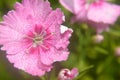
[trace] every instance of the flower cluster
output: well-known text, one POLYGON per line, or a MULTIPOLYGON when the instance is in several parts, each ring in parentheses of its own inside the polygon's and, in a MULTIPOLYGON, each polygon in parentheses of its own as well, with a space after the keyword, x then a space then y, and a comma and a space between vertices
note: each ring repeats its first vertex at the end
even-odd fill
POLYGON ((66 27, 61 25, 62 24, 64 20, 63 19, 64 16, 61 10, 60 9, 52 10, 48 1, 40 0, 23 0, 22 3, 18 3, 18 1, 15 5, 15 9, 8 12, 7 15, 4 15, 3 20, 0 24, 0 44, 4 46, 1 49, 6 51, 8 60, 12 63, 14 63, 14 67, 24 70, 26 72, 35 76, 41 76, 45 74, 45 72, 47 72, 51 70, 53 62, 66 60, 69 54, 68 48, 67 47, 69 43, 69 39, 71 35, 72 31, 72 29, 66 27))

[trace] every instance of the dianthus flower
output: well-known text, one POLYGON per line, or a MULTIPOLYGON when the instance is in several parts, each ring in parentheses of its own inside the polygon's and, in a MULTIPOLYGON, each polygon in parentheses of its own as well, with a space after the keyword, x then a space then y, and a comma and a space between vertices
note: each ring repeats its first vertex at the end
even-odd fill
POLYGON ((113 25, 117 19, 120 15, 120 6, 113 4, 112 5, 109 1, 108 3, 107 0, 59 0, 62 5, 67 9, 75 15, 73 16, 72 21, 82 22, 86 22, 87 23, 95 28, 96 28, 97 33, 101 33, 103 30, 107 30, 109 29, 109 25, 113 25))
POLYGON ((41 0, 23 0, 22 3, 18 3, 18 1, 15 5, 15 9, 8 12, 8 14, 3 16, 3 20, 0 24, 0 44, 3 45, 1 49, 6 51, 7 55, 6 55, 9 61, 14 64, 14 67, 21 69, 30 74, 36 76, 41 76, 45 74, 45 72, 49 72, 51 70, 53 62, 66 60, 69 54, 68 48, 67 47, 69 43, 69 39, 71 35, 72 31, 71 29, 61 25, 62 24, 64 20, 63 19, 64 16, 60 9, 52 10, 51 6, 50 8, 50 3, 46 0, 47 1, 41 0))

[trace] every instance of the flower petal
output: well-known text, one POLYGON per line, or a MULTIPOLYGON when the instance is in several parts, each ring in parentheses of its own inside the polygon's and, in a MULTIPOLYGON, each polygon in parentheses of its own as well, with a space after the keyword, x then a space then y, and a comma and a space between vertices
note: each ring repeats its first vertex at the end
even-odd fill
POLYGON ((102 33, 105 29, 105 31, 109 31, 109 25, 107 24, 102 23, 98 23, 90 21, 88 23, 91 27, 95 28, 97 33, 102 33))
POLYGON ((15 55, 7 55, 7 57, 11 63, 14 63, 14 66, 17 68, 24 70, 24 71, 29 73, 30 74, 34 75, 35 76, 40 76, 44 75, 45 71, 39 68, 38 65, 38 59, 39 55, 37 54, 27 54, 23 52, 20 53, 15 55))
POLYGON ((56 10, 51 12, 47 17, 44 23, 43 24, 44 28, 47 29, 52 33, 53 33, 54 39, 53 44, 55 44, 60 38, 60 26, 63 22, 63 14, 60 9, 56 9, 56 10))
POLYGON ((73 68, 71 71, 71 77, 72 79, 76 77, 78 74, 79 73, 78 68, 73 68))
POLYGON ((82 9, 86 7, 85 6, 86 1, 84 0, 59 0, 62 5, 71 12, 75 14, 79 14, 77 13, 81 12, 82 9))
POLYGON ((120 6, 108 3, 104 2, 98 2, 100 3, 95 3, 91 4, 88 10, 88 20, 91 20, 95 22, 101 22, 109 24, 114 24, 114 23, 117 19, 119 15, 120 17, 120 6))
POLYGON ((59 0, 62 5, 71 12, 74 12, 74 4, 73 6, 74 0, 59 0))
POLYGON ((50 49, 48 51, 40 50, 40 54, 42 63, 46 65, 51 65, 53 62, 66 60, 68 57, 69 53, 67 47, 69 43, 69 38, 71 37, 72 29, 68 28, 64 26, 61 26, 61 32, 62 32, 61 36, 54 45, 55 46, 50 47, 50 49), (43 53, 45 54, 42 54, 43 53))
POLYGON ((51 9, 50 4, 48 1, 40 0, 23 0, 22 2, 25 9, 25 13, 26 12, 25 14, 31 14, 29 15, 32 16, 36 21, 36 23, 43 23, 43 22, 51 11, 52 11, 52 7, 51 9))

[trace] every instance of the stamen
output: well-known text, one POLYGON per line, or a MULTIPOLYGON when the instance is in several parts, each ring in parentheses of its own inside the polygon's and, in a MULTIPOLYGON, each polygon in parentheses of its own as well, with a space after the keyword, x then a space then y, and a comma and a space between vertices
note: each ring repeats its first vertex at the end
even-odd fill
POLYGON ((37 33, 35 32, 31 32, 36 36, 37 36, 37 33))
POLYGON ((43 36, 42 35, 38 35, 33 38, 33 43, 36 45, 41 44, 43 41, 43 36))
POLYGON ((28 54, 30 49, 34 46, 31 44, 30 45, 25 51, 25 53, 27 53, 28 54))
POLYGON ((40 46, 47 50, 50 49, 48 48, 42 44, 40 46))
POLYGON ((45 36, 46 34, 44 29, 43 28, 39 34, 40 35, 41 35, 45 36))
POLYGON ((49 34, 51 35, 46 36, 43 40, 45 40, 51 37, 54 33, 49 34))
POLYGON ((43 45, 43 41, 50 38, 54 33, 47 34, 45 29, 40 29, 42 30, 38 30, 37 32, 34 31, 30 33, 32 33, 31 37, 29 34, 24 36, 24 39, 27 39, 27 41, 30 40, 31 42, 29 46, 25 51, 25 53, 29 53, 30 49, 35 48, 35 50, 38 46, 39 47, 43 48, 47 50, 50 48, 47 48, 46 44, 48 43, 44 44, 43 45))

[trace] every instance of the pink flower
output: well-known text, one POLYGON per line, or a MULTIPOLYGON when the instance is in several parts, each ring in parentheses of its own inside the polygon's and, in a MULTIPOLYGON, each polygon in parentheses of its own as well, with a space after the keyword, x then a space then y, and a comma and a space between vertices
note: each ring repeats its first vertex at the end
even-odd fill
POLYGON ((120 57, 120 46, 119 46, 115 48, 115 55, 119 57, 120 57))
POLYGON ((73 80, 78 74, 79 73, 77 68, 73 68, 71 71, 68 69, 62 69, 59 74, 58 76, 58 80, 73 80))
POLYGON ((41 76, 45 74, 45 72, 47 72, 51 70, 53 62, 60 61, 66 60, 69 54, 68 48, 67 47, 69 43, 69 39, 71 35, 72 31, 71 29, 65 27, 60 25, 63 23, 63 18, 64 16, 60 9, 52 10, 51 6, 50 8, 50 3, 46 0, 47 1, 41 0, 23 0, 22 3, 16 3, 15 6, 15 10, 13 10, 9 11, 7 15, 4 15, 3 20, 0 24, 0 44, 3 45, 2 50, 6 50, 8 60, 9 60, 12 64, 13 62, 15 67, 23 70, 26 72, 35 76, 41 76))
POLYGON ((93 38, 95 43, 99 43, 103 41, 104 40, 104 36, 99 34, 96 34, 93 38))
POLYGON ((73 16, 72 21, 82 22, 86 22, 90 25, 96 28, 97 32, 97 33, 101 33, 103 30, 107 30, 109 29, 109 25, 113 25, 117 19, 120 15, 120 6, 113 4, 109 3, 105 0, 90 0, 92 1, 88 0, 59 0, 62 5, 67 9, 74 14, 74 18, 73 16))

